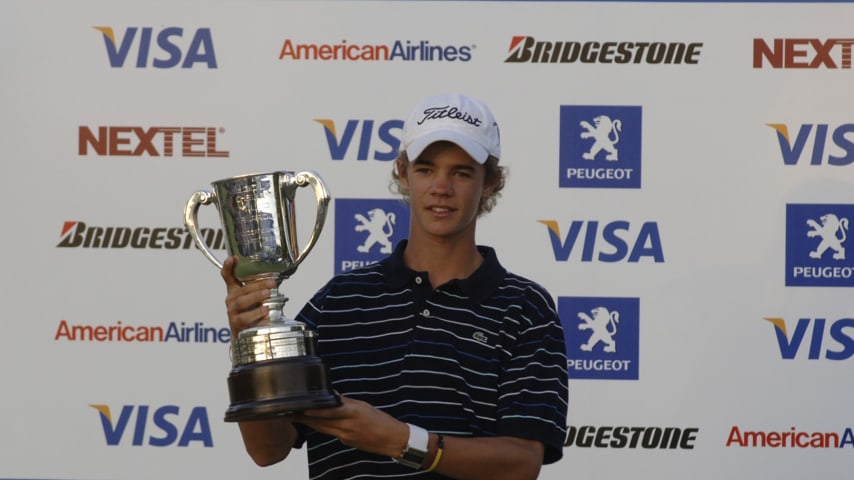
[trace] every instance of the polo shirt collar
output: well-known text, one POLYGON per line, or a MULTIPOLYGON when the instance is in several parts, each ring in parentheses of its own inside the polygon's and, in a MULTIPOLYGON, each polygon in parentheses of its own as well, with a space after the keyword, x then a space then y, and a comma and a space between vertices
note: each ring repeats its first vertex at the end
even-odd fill
MULTIPOLYGON (((498 286, 508 271, 498 261, 496 251, 492 247, 478 245, 477 247, 484 259, 483 263, 472 275, 465 279, 455 279, 447 284, 456 287, 475 302, 480 303, 488 297, 498 286)), ((386 284, 391 288, 401 288, 413 280, 418 273, 405 265, 403 258, 404 251, 408 240, 402 240, 397 245, 391 255, 382 261, 382 266, 386 284)))

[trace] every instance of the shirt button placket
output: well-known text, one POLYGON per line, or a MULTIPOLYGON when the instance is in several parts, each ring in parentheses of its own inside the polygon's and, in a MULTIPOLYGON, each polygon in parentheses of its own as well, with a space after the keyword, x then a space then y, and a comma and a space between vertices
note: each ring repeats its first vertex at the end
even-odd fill
MULTIPOLYGON (((421 275, 417 275, 414 280, 416 284, 420 286, 423 285, 424 281, 423 277, 421 275)), ((429 317, 430 314, 429 309, 425 308, 420 311, 421 316, 426 317, 424 318, 429 317)))

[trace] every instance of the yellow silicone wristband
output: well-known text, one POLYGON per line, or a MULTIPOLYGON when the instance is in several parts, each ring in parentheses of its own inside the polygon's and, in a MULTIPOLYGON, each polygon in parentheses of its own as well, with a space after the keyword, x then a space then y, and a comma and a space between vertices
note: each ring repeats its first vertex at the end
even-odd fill
POLYGON ((444 440, 442 435, 438 435, 438 440, 437 444, 438 446, 435 458, 430 466, 427 470, 428 472, 436 469, 440 461, 444 448, 444 440))

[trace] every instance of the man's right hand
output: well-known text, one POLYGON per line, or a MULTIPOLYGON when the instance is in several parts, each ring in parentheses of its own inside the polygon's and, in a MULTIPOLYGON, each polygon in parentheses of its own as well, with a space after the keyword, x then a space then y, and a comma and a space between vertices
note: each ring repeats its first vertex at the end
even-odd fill
MULTIPOLYGON (((238 261, 236 256, 230 256, 223 263, 221 275, 227 287, 226 306, 233 340, 237 338, 239 332, 267 317, 269 309, 261 304, 270 294, 270 290, 276 287, 275 279, 249 282, 245 284, 235 276, 234 269, 238 261)), ((267 466, 278 462, 287 457, 297 436, 291 416, 262 421, 239 422, 239 426, 245 447, 253 460, 260 466, 267 466)))
POLYGON ((266 317, 270 309, 261 303, 270 296, 271 289, 276 288, 276 284, 274 279, 244 283, 235 276, 234 269, 238 261, 236 256, 229 256, 223 263, 221 274, 227 289, 227 295, 225 300, 230 327, 233 339, 243 330, 255 324, 266 317))

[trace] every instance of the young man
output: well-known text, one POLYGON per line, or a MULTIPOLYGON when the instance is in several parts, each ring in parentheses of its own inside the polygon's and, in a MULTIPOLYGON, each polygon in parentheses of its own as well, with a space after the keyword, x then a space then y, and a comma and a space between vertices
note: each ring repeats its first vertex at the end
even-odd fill
MULTIPOLYGON (((405 122, 401 150, 392 175, 398 190, 411 206, 409 239, 400 243, 389 258, 371 266, 337 275, 315 295, 296 318, 319 332, 318 352, 327 366, 333 386, 343 399, 340 407, 313 410, 273 420, 239 423, 248 454, 260 465, 269 465, 286 458, 292 447, 308 444, 309 473, 312 479, 386 478, 535 479, 542 465, 560 460, 566 433, 567 378, 564 336, 550 294, 540 285, 503 269, 493 249, 475 244, 477 218, 491 209, 504 185, 505 169, 499 166, 500 146, 498 126, 488 107, 476 99, 460 95, 442 95, 423 99, 405 122)), ((259 306, 275 283, 252 282, 244 286, 233 274, 234 258, 227 259, 222 272, 228 291, 226 302, 233 335, 265 317, 267 308, 259 306)))

